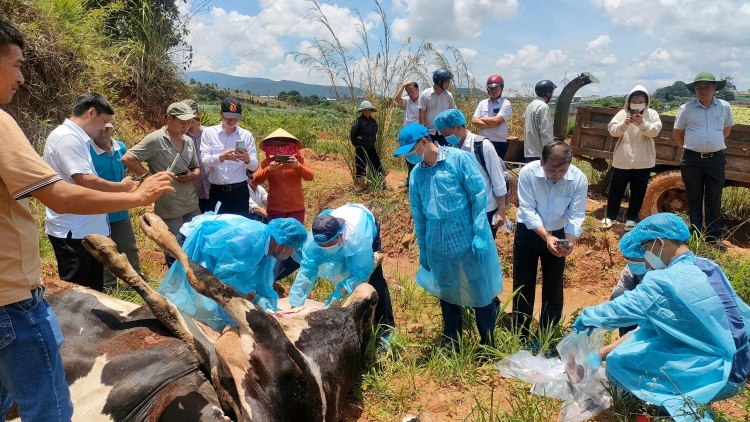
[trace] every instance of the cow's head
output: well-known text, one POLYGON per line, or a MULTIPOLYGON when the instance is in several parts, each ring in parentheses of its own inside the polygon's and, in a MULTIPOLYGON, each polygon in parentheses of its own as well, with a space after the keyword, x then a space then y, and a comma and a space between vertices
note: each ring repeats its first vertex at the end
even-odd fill
MULTIPOLYGON (((218 362, 215 374, 219 379, 213 382, 225 411, 240 420, 278 420, 321 421, 343 405, 343 400, 356 375, 362 343, 371 330, 377 297, 373 288, 367 284, 360 285, 342 308, 328 308, 300 318, 298 329, 290 337, 276 318, 247 301, 239 292, 224 284, 205 268, 188 259, 160 217, 147 213, 141 218, 140 226, 144 233, 175 258, 184 267, 188 281, 197 292, 215 301, 237 321, 238 326, 224 331, 215 342, 215 352, 218 362), (339 379, 332 375, 344 363, 354 367, 339 379), (316 345, 316 339, 319 344, 330 342, 337 348, 334 353, 316 345), (333 384, 342 383, 336 391, 333 384)), ((165 315, 170 325, 181 325, 173 312, 153 312, 160 318, 165 315)), ((176 334, 187 341, 194 341, 182 331, 176 334)), ((146 302, 151 306, 163 306, 153 299, 146 302)), ((91 243, 106 240, 91 237, 86 239, 91 243)), ((97 257, 109 267, 112 260, 97 257)), ((110 268, 120 279, 122 270, 110 268)), ((134 271, 127 274, 127 279, 133 279, 134 271)))

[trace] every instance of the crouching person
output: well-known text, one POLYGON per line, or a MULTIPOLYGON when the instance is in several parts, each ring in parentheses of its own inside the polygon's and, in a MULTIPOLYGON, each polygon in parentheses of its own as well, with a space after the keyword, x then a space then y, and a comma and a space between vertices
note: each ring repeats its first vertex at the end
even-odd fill
MULTIPOLYGON (((273 289, 273 270, 276 260, 286 259, 307 240, 307 233, 303 225, 294 219, 284 218, 271 221, 268 225, 233 214, 204 214, 183 225, 181 232, 187 237, 182 247, 189 258, 203 266, 224 283, 235 289, 256 305, 268 312, 277 311, 278 294, 273 289)), ((227 326, 237 326, 235 320, 214 301, 199 294, 188 284, 183 267, 178 263, 172 266, 157 290, 178 307, 181 311, 221 332, 227 326)))
POLYGON ((335 209, 323 211, 313 222, 311 235, 305 245, 292 257, 302 265, 290 290, 289 302, 292 307, 302 306, 312 291, 318 277, 326 278, 334 281, 334 289, 325 302, 326 307, 350 295, 357 286, 364 282, 371 284, 379 296, 375 313, 375 323, 381 325, 381 340, 388 341, 389 331, 395 327, 390 295, 380 264, 382 260, 380 234, 380 226, 371 212, 365 207, 359 204, 348 204, 335 209))
MULTIPOLYGON (((592 326, 610 330, 635 324, 640 328, 628 334, 627 338, 607 355, 606 375, 609 381, 644 401, 665 408, 676 422, 694 421, 693 410, 700 405, 729 398, 739 393, 744 386, 750 369, 750 353, 747 328, 750 323, 750 308, 737 296, 720 267, 711 261, 696 256, 686 247, 690 234, 687 225, 674 214, 662 213, 646 218, 621 240, 621 245, 631 242, 640 246, 638 257, 645 259, 648 271, 640 285, 609 302, 584 309, 572 328, 581 332, 592 326)), ((709 414, 700 420, 713 420, 709 414)))

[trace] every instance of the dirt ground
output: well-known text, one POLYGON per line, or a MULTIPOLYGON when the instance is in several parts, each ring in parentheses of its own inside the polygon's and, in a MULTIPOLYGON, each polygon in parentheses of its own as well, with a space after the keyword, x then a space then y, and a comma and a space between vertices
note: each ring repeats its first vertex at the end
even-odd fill
MULTIPOLYGON (((606 301, 625 263, 616 246, 623 232, 621 223, 610 230, 602 230, 589 222, 579 243, 568 260, 566 272, 564 315, 569 315, 579 309, 606 301)), ((419 409, 428 410, 435 421, 449 421, 464 420, 476 405, 475 392, 492 389, 498 405, 508 410, 508 400, 515 400, 519 392, 518 387, 501 378, 491 366, 486 365, 478 369, 479 385, 468 390, 464 386, 440 384, 425 378, 413 380, 418 394, 410 400, 414 407, 394 415, 387 420, 400 421, 407 413, 416 414, 419 409)), ((412 235, 413 227, 410 216, 386 209, 381 211, 377 216, 381 223, 381 234, 385 258, 383 263, 388 282, 393 286, 405 277, 413 277, 418 268, 418 252, 412 235)), ((303 154, 315 173, 315 198, 307 204, 307 225, 321 209, 341 205, 357 195, 346 164, 334 158, 318 156, 310 150, 303 150, 303 154)), ((511 263, 513 235, 499 231, 496 240, 504 275, 504 293, 500 296, 503 301, 507 300, 512 291, 511 263)), ((153 278, 160 279, 166 272, 161 251, 150 249, 154 244, 139 245, 141 262, 153 278)), ((387 174, 385 191, 371 193, 382 198, 393 199, 400 195, 408 204, 407 190, 397 187, 405 181, 405 172, 391 171, 387 174)), ((730 251, 750 256, 750 227, 739 227, 734 236, 739 240, 729 239, 730 251)), ((369 422, 379 420, 367 415, 361 402, 350 402, 345 409, 342 422, 369 422)), ((746 417, 745 411, 737 399, 722 402, 719 407, 737 418, 746 417)), ((593 213, 597 220, 601 219, 605 205, 604 201, 588 199, 587 211, 593 213)), ((53 264, 43 261, 45 276, 57 275, 53 264)), ((359 199, 366 198, 370 193, 359 191, 359 199)), ((402 329, 408 330, 420 330, 413 324, 402 329)), ((515 217, 515 209, 510 205, 508 214, 515 217)), ((408 393, 409 386, 397 386, 408 393)), ((596 418, 600 422, 610 422, 606 419, 596 418)), ((397 326, 401 323, 397 312, 397 326)), ((540 297, 540 285, 536 297, 540 297)), ((541 301, 537 300, 537 312, 541 301)))

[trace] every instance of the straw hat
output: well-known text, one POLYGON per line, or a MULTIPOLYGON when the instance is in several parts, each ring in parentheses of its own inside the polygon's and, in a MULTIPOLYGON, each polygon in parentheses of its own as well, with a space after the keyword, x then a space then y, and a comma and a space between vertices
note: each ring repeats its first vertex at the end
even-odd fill
POLYGON ((302 142, 294 136, 288 132, 283 129, 279 128, 270 134, 259 143, 258 148, 263 151, 265 151, 265 142, 271 140, 275 140, 291 142, 296 142, 297 147, 302 150, 302 142))

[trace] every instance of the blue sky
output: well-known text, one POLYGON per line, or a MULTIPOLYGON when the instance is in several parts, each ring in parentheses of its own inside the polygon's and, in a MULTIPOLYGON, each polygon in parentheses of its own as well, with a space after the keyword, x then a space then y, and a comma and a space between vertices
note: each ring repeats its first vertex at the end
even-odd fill
MULTIPOLYGON (((689 81, 700 71, 708 70, 717 75, 733 75, 738 89, 750 89, 750 61, 746 53, 750 40, 750 3, 738 0, 522 0, 382 0, 392 28, 396 47, 409 36, 416 40, 424 40, 442 49, 449 45, 460 49, 477 81, 484 81, 490 74, 500 74, 506 79, 506 88, 524 89, 542 79, 550 79, 559 85, 564 77, 587 71, 598 77, 602 84, 585 87, 581 94, 624 94, 638 83, 652 90, 679 80, 689 81)), ((290 53, 309 50, 309 43, 314 36, 325 37, 325 31, 311 18, 304 19, 312 4, 306 0, 212 0, 191 17, 189 43, 193 46, 194 58, 191 70, 208 70, 243 76, 296 80, 304 82, 326 84, 327 80, 294 60, 290 53)), ((367 21, 372 37, 379 33, 379 22, 371 14, 374 4, 371 0, 329 0, 321 3, 334 28, 354 51, 357 37, 353 9, 357 8, 367 21)))

